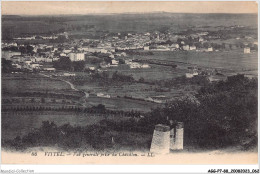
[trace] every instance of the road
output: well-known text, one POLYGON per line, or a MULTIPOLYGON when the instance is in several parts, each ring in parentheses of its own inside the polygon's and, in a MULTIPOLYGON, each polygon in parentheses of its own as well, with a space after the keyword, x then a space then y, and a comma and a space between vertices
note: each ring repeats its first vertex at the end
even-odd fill
MULTIPOLYGON (((79 90, 76 88, 75 88, 74 84, 73 84, 70 82, 66 80, 55 78, 54 78, 49 75, 47 75, 40 73, 39 74, 45 77, 47 77, 53 79, 62 81, 70 85, 70 88, 75 91, 81 91, 79 90)), ((90 97, 89 96, 89 93, 85 92, 86 91, 82 91, 80 92, 84 92, 86 98, 90 97)))

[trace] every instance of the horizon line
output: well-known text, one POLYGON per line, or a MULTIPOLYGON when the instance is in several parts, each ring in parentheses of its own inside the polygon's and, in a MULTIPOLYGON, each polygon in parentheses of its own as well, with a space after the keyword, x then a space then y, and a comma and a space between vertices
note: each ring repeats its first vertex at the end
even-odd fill
POLYGON ((211 12, 213 13, 207 12, 202 12, 198 13, 194 12, 173 12, 159 11, 156 11, 152 12, 133 12, 115 13, 90 13, 78 14, 74 13, 68 14, 64 13, 58 14, 0 14, 3 16, 7 15, 10 16, 71 16, 76 16, 93 15, 125 15, 130 14, 128 15, 134 14, 132 15, 139 14, 152 14, 159 13, 164 14, 162 13, 177 14, 255 14, 255 15, 259 14, 254 12, 250 13, 240 13, 234 12, 236 13, 229 12, 231 13, 223 12, 211 12))

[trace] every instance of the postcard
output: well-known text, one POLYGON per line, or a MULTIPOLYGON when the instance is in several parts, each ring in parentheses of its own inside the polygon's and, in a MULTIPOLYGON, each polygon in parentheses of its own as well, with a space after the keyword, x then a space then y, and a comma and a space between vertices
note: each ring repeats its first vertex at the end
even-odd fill
POLYGON ((1 78, 1 159, 3 164, 187 164, 258 164, 258 3, 253 1, 139 1, 78 1, 2 1, 1 78))

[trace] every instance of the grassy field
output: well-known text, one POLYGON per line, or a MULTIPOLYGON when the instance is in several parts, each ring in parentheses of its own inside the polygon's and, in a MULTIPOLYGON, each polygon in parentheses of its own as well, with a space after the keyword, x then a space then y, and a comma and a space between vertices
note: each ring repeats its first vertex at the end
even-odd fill
POLYGON ((257 70, 258 68, 257 63, 258 61, 257 56, 257 52, 253 52, 249 54, 244 54, 242 48, 241 50, 237 49, 239 50, 235 50, 220 52, 202 52, 188 51, 190 52, 184 51, 178 51, 172 52, 174 51, 160 52, 154 52, 154 55, 144 56, 135 56, 135 58, 142 59, 153 59, 158 60, 175 61, 179 68, 180 67, 195 66, 207 68, 217 68, 233 72, 238 72, 246 70, 257 70))
MULTIPOLYGON (((134 68, 136 69, 125 68, 123 69, 119 67, 119 68, 108 69, 108 72, 112 74, 113 73, 116 71, 118 71, 123 74, 126 75, 131 75, 133 76, 135 80, 140 80, 138 79, 143 78, 146 80, 150 81, 166 79, 171 79, 185 74, 185 70, 177 68, 177 69, 168 66, 150 65, 151 68, 134 68)), ((148 57, 144 57, 147 59, 153 58, 154 57, 146 56, 148 57)), ((136 58, 135 56, 132 58, 136 58)))
POLYGON ((162 104, 160 104, 149 102, 136 100, 123 98, 107 98, 97 97, 93 96, 95 97, 90 97, 87 99, 86 100, 88 104, 95 105, 102 104, 106 106, 106 108, 108 108, 114 110, 120 110, 129 111, 133 110, 137 111, 146 112, 151 111, 151 108, 154 108, 162 106, 162 104))
MULTIPOLYGON (((17 136, 21 136, 29 133, 31 130, 39 128, 42 124, 42 121, 52 121, 59 126, 69 123, 70 125, 77 126, 85 126, 95 124, 104 119, 106 117, 97 115, 72 112, 67 112, 45 111, 31 111, 29 112, 2 112, 2 120, 1 124, 2 128, 2 138, 5 139, 11 139, 16 137, 17 136)), ((110 116, 107 118, 117 121, 128 119, 127 117, 114 116, 110 116)))
MULTIPOLYGON (((76 86, 77 89, 81 90, 86 92, 91 91, 91 93, 95 95, 99 92, 103 92, 107 93, 114 98, 107 99, 109 98, 104 98, 93 96, 93 95, 81 102, 86 102, 86 104, 91 106, 100 104, 104 104, 107 108, 119 110, 128 110, 126 111, 136 110, 145 112, 151 110, 149 109, 157 107, 161 105, 154 103, 148 102, 128 99, 122 98, 126 95, 136 97, 137 95, 142 93, 142 89, 145 96, 150 96, 147 94, 145 94, 144 89, 149 87, 149 85, 142 84, 138 85, 139 84, 134 84, 131 86, 125 84, 123 89, 117 86, 102 87, 97 83, 93 83, 82 86, 76 86), (118 94, 121 98, 116 98, 118 94)), ((2 88, 4 92, 2 97, 8 97, 14 95, 18 92, 31 92, 29 93, 37 92, 41 92, 43 93, 48 92, 52 93, 73 94, 77 92, 77 91, 71 89, 69 84, 59 80, 51 79, 47 77, 40 76, 36 74, 4 74, 3 78, 2 88)), ((149 92, 151 95, 152 91, 149 92)))
POLYGON ((37 74, 3 74, 2 77, 2 87, 3 91, 7 91, 11 93, 22 92, 37 92, 35 91, 44 92, 48 92, 53 91, 51 92, 65 90, 70 90, 70 86, 67 83, 57 80, 50 79, 46 77, 43 77, 37 74))

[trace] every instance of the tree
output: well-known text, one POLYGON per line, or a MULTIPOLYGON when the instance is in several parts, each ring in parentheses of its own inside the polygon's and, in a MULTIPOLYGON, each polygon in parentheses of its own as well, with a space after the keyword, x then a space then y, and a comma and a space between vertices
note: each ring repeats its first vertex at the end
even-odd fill
POLYGON ((61 57, 58 61, 54 61, 53 64, 54 68, 59 69, 57 70, 61 70, 70 71, 72 68, 72 63, 70 59, 68 58, 70 57, 61 57))
POLYGON ((2 64, 1 62, 2 66, 2 72, 5 73, 9 73, 13 71, 14 69, 12 65, 12 61, 8 60, 7 60, 4 58, 2 58, 2 64))
POLYGON ((108 57, 105 57, 104 60, 106 63, 112 64, 112 58, 108 57))
POLYGON ((124 60, 120 58, 119 60, 119 64, 125 64, 125 60, 124 60))
POLYGON ((33 53, 34 48, 32 46, 28 45, 26 47, 27 53, 33 53))
POLYGON ((141 83, 145 82, 145 79, 142 77, 140 77, 139 82, 141 83))
POLYGON ((41 99, 41 103, 45 103, 45 98, 42 97, 41 99))
POLYGON ((72 62, 72 65, 74 69, 74 71, 83 71, 85 68, 85 62, 83 61, 78 61, 76 62, 72 62))
POLYGON ((128 75, 124 75, 119 73, 118 72, 117 70, 116 72, 114 72, 112 76, 112 80, 117 81, 126 82, 130 82, 134 81, 134 79, 131 74, 129 77, 128 75))

